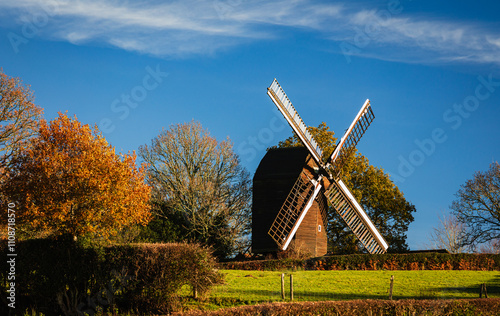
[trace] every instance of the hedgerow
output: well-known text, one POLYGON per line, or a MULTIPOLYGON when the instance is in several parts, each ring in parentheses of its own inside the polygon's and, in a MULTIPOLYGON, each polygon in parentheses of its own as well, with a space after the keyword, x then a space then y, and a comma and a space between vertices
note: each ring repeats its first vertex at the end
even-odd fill
POLYGON ((365 316, 383 315, 386 316, 401 316, 416 315, 439 316, 443 315, 472 316, 481 315, 485 316, 494 315, 499 315, 500 307, 500 299, 469 299, 467 300, 400 300, 396 301, 386 300, 362 300, 340 301, 314 302, 282 303, 273 303, 258 305, 237 307, 219 310, 210 312, 206 311, 195 311, 179 314, 185 316, 205 315, 216 316, 234 315, 238 316, 257 315, 271 315, 275 316, 282 315, 299 316, 306 315, 365 316))
POLYGON ((373 255, 369 254, 341 255, 327 256, 303 260, 293 259, 281 259, 228 262, 221 263, 220 267, 224 269, 253 270, 275 270, 292 269, 315 270, 469 270, 496 271, 500 270, 500 254, 458 254, 436 253, 411 253, 409 254, 377 254, 373 255))
MULTIPOLYGON (((92 315, 98 310, 114 309, 125 310, 139 310, 143 313, 167 313, 181 308, 177 294, 183 285, 187 285, 203 296, 214 285, 222 282, 222 276, 216 269, 216 261, 209 250, 196 244, 146 244, 118 245, 107 247, 86 247, 67 239, 39 239, 19 242, 16 246, 15 287, 15 309, 7 309, 10 283, 8 279, 9 268, 4 261, 0 274, 1 297, 5 302, 0 309, 0 314, 11 312, 23 313, 26 309, 32 309, 47 315, 81 315, 85 313, 92 315)), ((4 246, 2 252, 7 259, 7 250, 4 246)))
POLYGON ((195 294, 201 296, 205 295, 213 285, 222 283, 222 275, 215 270, 216 263, 215 258, 206 249, 194 244, 137 244, 125 246, 114 246, 106 249, 108 269, 122 267, 122 273, 128 277, 125 294, 121 298, 122 306, 128 309, 156 312, 169 312, 182 308, 177 295, 182 286, 189 285, 195 294))

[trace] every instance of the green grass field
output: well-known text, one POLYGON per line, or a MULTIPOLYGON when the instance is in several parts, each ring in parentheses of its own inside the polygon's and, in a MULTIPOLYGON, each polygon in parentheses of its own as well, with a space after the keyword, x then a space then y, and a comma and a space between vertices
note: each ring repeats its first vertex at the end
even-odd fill
MULTIPOLYGON (((480 284, 486 283, 489 297, 500 298, 500 271, 458 271, 454 270, 436 271, 423 270, 421 271, 306 271, 286 272, 285 283, 286 300, 289 300, 289 288, 290 274, 293 274, 294 292, 294 300, 299 301, 370 299, 387 299, 391 275, 394 275, 393 299, 446 299, 475 298, 479 297, 480 284)), ((216 287, 210 296, 213 303, 224 305, 236 305, 275 301, 282 301, 281 294, 281 272, 266 271, 220 270, 225 276, 226 284, 216 287)))

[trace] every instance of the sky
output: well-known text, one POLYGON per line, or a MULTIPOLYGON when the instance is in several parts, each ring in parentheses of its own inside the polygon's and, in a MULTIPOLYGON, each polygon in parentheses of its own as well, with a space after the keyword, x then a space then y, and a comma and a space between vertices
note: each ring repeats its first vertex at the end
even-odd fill
POLYGON ((374 165, 383 168, 417 210, 408 232, 408 244, 412 250, 425 249, 429 244, 428 235, 439 222, 438 216, 446 214, 460 187, 478 171, 486 171, 490 163, 500 160, 500 18, 500 3, 493 1, 428 1, 424 0, 348 1, 279 0, 275 1, 222 0, 138 1, 0 0, 0 66, 7 75, 20 78, 34 90, 37 105, 42 106, 46 120, 55 118, 58 112, 66 112, 86 124, 96 125, 118 152, 130 152, 151 141, 161 130, 175 124, 197 120, 218 140, 231 139, 244 167, 253 175, 267 148, 290 136, 293 132, 267 95, 266 89, 276 77, 307 125, 316 126, 324 121, 340 138, 366 99, 370 99, 376 118, 356 148, 374 165))

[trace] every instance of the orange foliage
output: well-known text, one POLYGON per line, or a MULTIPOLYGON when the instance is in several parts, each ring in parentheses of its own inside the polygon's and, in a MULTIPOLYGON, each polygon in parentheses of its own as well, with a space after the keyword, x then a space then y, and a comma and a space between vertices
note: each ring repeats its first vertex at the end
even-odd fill
POLYGON ((131 155, 118 155, 97 130, 81 124, 76 118, 72 119, 60 113, 58 117, 49 123, 41 120, 38 135, 30 141, 20 155, 14 158, 4 190, 11 201, 18 201, 16 216, 16 225, 29 224, 33 230, 49 230, 59 234, 69 234, 75 237, 90 233, 96 234, 106 238, 114 234, 124 226, 136 224, 147 224, 151 217, 149 203, 150 188, 144 182, 144 165, 137 169, 135 152, 131 155))
POLYGON ((382 268, 388 270, 397 270, 399 269, 399 265, 397 261, 393 258, 388 260, 384 263, 382 268))
POLYGON ((408 265, 408 270, 420 270, 421 266, 420 266, 419 262, 410 262, 409 267, 408 265))

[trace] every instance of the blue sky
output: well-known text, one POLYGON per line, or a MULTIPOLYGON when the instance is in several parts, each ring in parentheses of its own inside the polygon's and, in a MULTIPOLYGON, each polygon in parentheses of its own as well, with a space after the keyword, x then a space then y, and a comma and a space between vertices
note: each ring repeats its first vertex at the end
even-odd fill
POLYGON ((291 130, 266 94, 266 89, 276 77, 306 123, 316 126, 324 120, 340 137, 366 99, 370 99, 376 118, 357 148, 375 165, 385 169, 418 211, 408 233, 410 249, 424 249, 428 234, 438 223, 438 215, 447 212, 457 190, 475 171, 486 170, 491 162, 500 160, 499 136, 500 132, 500 4, 490 1, 347 1, 343 2, 299 0, 259 1, 236 0, 132 1, 0 0, 0 65, 7 75, 21 77, 35 92, 37 104, 44 108, 46 119, 53 119, 59 111, 67 111, 85 123, 98 125, 109 142, 121 152, 136 150, 172 124, 197 120, 219 140, 230 137, 244 166, 253 174, 266 148, 291 135, 291 130))

